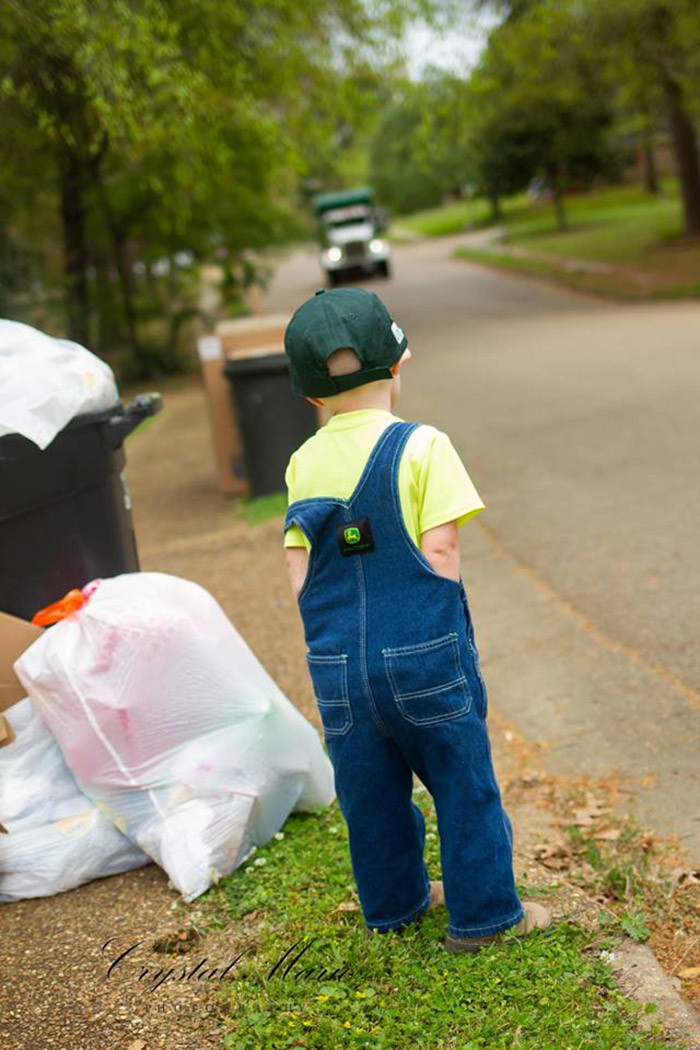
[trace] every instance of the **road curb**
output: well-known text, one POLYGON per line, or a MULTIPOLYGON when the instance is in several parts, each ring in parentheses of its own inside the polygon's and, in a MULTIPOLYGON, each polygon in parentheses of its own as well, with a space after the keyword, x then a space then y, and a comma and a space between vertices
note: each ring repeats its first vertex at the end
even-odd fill
POLYGON ((700 1014, 681 997, 678 990, 679 980, 669 976, 664 972, 654 954, 649 947, 631 940, 625 940, 606 956, 619 986, 625 995, 640 1002, 656 1004, 658 1012, 642 1016, 640 1027, 647 1028, 660 1023, 666 1035, 686 1046, 688 1050, 700 1050, 700 1014))

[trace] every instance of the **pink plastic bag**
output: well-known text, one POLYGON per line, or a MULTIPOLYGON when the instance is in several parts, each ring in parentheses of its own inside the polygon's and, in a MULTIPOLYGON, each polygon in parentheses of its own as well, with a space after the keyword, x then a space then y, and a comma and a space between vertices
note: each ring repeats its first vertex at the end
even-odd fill
POLYGON ((24 652, 14 668, 57 740, 67 763, 81 787, 132 841, 164 868, 179 891, 189 900, 203 893, 213 880, 231 872, 252 848, 270 841, 293 809, 312 809, 329 804, 334 796, 332 767, 311 724, 293 707, 208 592, 195 583, 160 573, 126 574, 88 586, 85 604, 51 627, 24 652))

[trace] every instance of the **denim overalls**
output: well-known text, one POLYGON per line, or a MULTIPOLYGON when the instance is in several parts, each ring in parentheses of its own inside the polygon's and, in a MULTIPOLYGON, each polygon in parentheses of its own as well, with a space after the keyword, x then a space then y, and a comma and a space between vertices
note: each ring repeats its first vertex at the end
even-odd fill
POLYGON ((296 524, 312 543, 307 574, 298 598, 308 651, 306 656, 334 773, 338 803, 347 824, 352 865, 366 925, 382 932, 401 928, 427 909, 430 884, 424 861, 425 819, 411 799, 413 770, 434 798, 440 841, 442 874, 452 936, 492 935, 520 922, 523 915, 512 872, 512 835, 493 770, 486 721, 487 703, 463 581, 455 582, 435 572, 406 529, 400 505, 398 478, 400 458, 409 435, 419 423, 390 423, 377 440, 351 498, 315 497, 294 501, 287 510, 284 529, 296 524))

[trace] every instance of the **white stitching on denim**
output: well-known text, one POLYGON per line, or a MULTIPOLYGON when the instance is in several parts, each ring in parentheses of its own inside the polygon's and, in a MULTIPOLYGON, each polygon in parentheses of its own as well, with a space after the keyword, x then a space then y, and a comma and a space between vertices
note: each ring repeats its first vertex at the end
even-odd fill
POLYGON ((310 504, 315 505, 321 503, 327 503, 343 505, 347 505, 347 501, 339 497, 316 496, 312 497, 307 497, 296 500, 288 507, 283 528, 285 532, 289 526, 288 521, 289 514, 295 507, 310 504))
POLYGON ((463 715, 468 714, 471 709, 471 699, 468 697, 463 706, 447 713, 440 715, 436 715, 430 718, 417 718, 408 713, 401 701, 397 701, 397 705, 405 719, 413 724, 421 726, 439 724, 446 721, 452 720, 463 715))
POLYGON ((449 633, 436 639, 401 647, 386 647, 382 649, 382 654, 386 657, 390 657, 407 653, 412 653, 431 649, 446 645, 448 642, 456 640, 458 636, 454 631, 449 633))
POLYGON ((364 571, 361 558, 355 558, 360 596, 360 611, 361 627, 360 650, 360 662, 361 674, 364 682, 369 704, 372 719, 379 732, 386 738, 390 739, 391 735, 382 718, 372 692, 367 665, 367 608, 364 571))
POLYGON ((406 647, 382 650, 385 662, 385 666, 396 705, 405 719, 415 725, 430 725, 452 719, 468 713, 471 709, 473 697, 461 665, 457 636, 455 632, 450 632, 438 639, 406 647), (451 682, 425 690, 408 693, 399 691, 391 665, 391 659, 396 655, 413 654, 439 648, 451 644, 459 677, 451 682), (423 696, 433 695, 452 688, 461 685, 465 698, 464 704, 460 707, 443 714, 436 714, 429 717, 419 718, 409 713, 402 701, 423 696))
POLYGON ((343 707, 347 712, 347 721, 339 728, 329 728, 323 723, 324 733, 328 735, 345 735, 354 724, 354 717, 349 695, 347 663, 349 654, 315 654, 305 653, 308 662, 329 666, 337 666, 341 669, 340 682, 342 699, 338 701, 328 701, 316 696, 314 687, 314 695, 321 714, 321 706, 332 707, 343 707))
POLYGON ((436 686, 428 689, 418 691, 397 693, 397 698, 406 699, 410 699, 432 695, 462 684, 468 685, 468 681, 465 675, 460 676, 443 685, 436 686))
POLYGON ((386 667, 389 678, 392 691, 396 705, 403 716, 406 720, 416 725, 429 725, 453 719, 470 711, 472 699, 471 694, 465 684, 463 689, 466 699, 463 706, 447 713, 436 715, 426 718, 417 718, 411 715, 406 709, 402 703, 403 695, 398 692, 395 680, 391 671, 390 664, 387 663, 386 667))

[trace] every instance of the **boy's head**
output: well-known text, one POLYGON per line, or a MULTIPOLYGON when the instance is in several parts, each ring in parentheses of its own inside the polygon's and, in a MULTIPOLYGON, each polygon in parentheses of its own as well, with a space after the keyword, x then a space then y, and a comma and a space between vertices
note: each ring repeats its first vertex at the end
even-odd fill
POLYGON ((385 306, 375 294, 359 288, 344 288, 327 291, 322 290, 297 309, 285 331, 285 350, 289 359, 293 390, 315 403, 328 403, 359 387, 380 382, 392 385, 392 404, 398 394, 398 373, 401 359, 410 357, 405 335, 391 317, 385 306))

